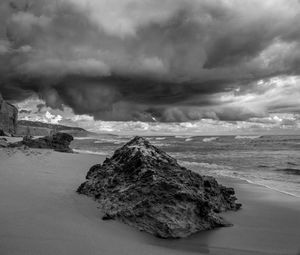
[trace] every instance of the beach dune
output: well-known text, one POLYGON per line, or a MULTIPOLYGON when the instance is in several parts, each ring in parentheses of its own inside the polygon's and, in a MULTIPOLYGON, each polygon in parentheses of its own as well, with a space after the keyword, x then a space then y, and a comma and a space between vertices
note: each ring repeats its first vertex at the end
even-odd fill
POLYGON ((235 188, 238 198, 243 204, 243 209, 233 213, 229 212, 222 215, 235 225, 232 227, 222 228, 197 234, 186 239, 174 240, 165 240, 159 239, 116 221, 101 221, 101 212, 97 207, 97 203, 91 199, 76 193, 77 187, 84 181, 87 170, 93 165, 101 162, 105 159, 98 155, 60 153, 48 150, 10 148, 12 149, 0 149, 0 255, 17 255, 90 254, 112 255, 131 254, 243 254, 300 254, 300 199, 259 186, 232 179, 220 179, 221 183, 235 188))

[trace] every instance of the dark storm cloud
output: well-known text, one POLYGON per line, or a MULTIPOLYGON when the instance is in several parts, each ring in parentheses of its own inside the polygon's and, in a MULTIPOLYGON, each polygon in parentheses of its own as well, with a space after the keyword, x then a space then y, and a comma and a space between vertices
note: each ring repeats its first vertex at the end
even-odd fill
MULTIPOLYGON (((62 109, 63 105, 68 105, 78 114, 89 114, 98 119, 109 120, 184 121, 208 118, 231 121, 242 120, 263 115, 264 111, 253 103, 249 108, 236 104, 234 96, 224 100, 221 95, 239 90, 236 96, 254 93, 263 95, 269 89, 256 86, 257 81, 283 75, 299 75, 300 67, 300 29, 297 25, 300 21, 300 6, 298 1, 271 0, 267 1, 250 0, 244 1, 233 0, 227 1, 215 0, 211 1, 181 0, 146 1, 128 0, 117 1, 59 0, 55 1, 35 0, 10 1, 5 0, 0 2, 0 91, 8 100, 19 101, 35 93, 45 100, 47 106, 62 109)), ((265 110, 277 109, 283 112, 287 104, 280 105, 270 103, 265 110)), ((293 111, 297 111, 300 105, 293 105, 293 111)))

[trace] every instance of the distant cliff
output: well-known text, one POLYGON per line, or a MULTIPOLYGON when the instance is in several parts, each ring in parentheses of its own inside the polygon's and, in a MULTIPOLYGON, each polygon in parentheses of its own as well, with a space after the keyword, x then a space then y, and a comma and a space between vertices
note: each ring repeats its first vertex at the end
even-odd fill
POLYGON ((39 136, 45 136, 50 135, 57 132, 62 132, 70 134, 74 136, 85 136, 91 133, 82 128, 77 127, 73 127, 55 124, 52 124, 34 121, 20 120, 18 122, 17 135, 24 136, 24 135, 39 136))
POLYGON ((18 109, 13 105, 4 100, 0 93, 0 136, 7 135, 12 135, 23 136, 27 135, 36 136, 45 136, 53 134, 53 133, 62 132, 70 134, 74 136, 86 136, 94 133, 89 132, 82 128, 53 124, 46 123, 34 121, 20 120, 18 122, 18 109))
POLYGON ((16 107, 11 104, 7 102, 3 99, 1 93, 0 95, 0 135, 14 135, 16 132, 17 127, 17 123, 18 111, 16 107))

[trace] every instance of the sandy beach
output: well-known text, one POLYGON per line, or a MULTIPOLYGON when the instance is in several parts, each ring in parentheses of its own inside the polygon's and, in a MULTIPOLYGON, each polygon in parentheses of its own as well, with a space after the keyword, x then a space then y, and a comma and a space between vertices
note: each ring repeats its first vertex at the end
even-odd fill
POLYGON ((104 158, 98 155, 60 153, 48 150, 30 149, 26 150, 16 149, 0 149, 0 255, 19 255, 88 254, 114 255, 131 254, 223 254, 300 254, 300 199, 259 186, 234 179, 224 178, 218 180, 223 184, 234 187, 239 200, 243 205, 243 209, 237 212, 224 213, 224 217, 235 226, 203 232, 182 240, 165 240, 159 239, 115 221, 101 221, 101 213, 96 202, 89 198, 75 193, 77 187, 84 181, 86 173, 92 165, 103 162, 104 158))

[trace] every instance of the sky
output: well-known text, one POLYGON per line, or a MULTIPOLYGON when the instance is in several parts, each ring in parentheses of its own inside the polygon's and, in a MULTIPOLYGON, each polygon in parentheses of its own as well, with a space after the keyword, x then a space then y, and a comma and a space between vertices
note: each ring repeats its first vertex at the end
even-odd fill
POLYGON ((82 127, 95 132, 156 134, 210 134, 300 134, 300 25, 300 0, 126 0, 0 0, 0 92, 4 98, 18 106, 20 118, 82 127))

